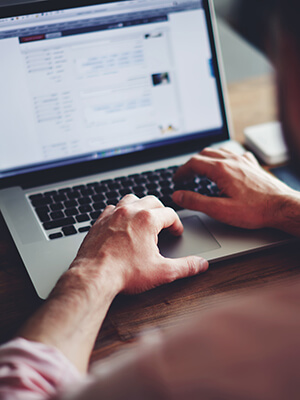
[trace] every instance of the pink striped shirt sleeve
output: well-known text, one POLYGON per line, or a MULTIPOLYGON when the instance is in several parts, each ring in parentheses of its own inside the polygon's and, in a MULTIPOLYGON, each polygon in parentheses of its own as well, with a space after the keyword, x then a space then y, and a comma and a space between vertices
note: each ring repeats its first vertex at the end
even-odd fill
POLYGON ((64 355, 54 348, 40 343, 28 341, 21 338, 17 338, 4 345, 0 346, 0 400, 44 400, 55 396, 66 387, 69 387, 82 381, 84 378, 68 359, 64 355))

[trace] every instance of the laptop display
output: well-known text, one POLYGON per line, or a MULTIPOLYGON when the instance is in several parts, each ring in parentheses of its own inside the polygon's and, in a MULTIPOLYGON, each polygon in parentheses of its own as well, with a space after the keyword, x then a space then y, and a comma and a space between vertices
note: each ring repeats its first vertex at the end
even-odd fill
POLYGON ((6 17, 0 19, 0 81, 1 85, 0 98, 1 143, 0 152, 0 179, 15 177, 28 173, 90 161, 110 159, 118 159, 126 154, 133 161, 136 154, 158 149, 162 153, 180 147, 188 147, 188 143, 208 143, 229 138, 218 67, 208 16, 208 5, 201 0, 158 1, 154 0, 132 0, 88 5, 6 17))

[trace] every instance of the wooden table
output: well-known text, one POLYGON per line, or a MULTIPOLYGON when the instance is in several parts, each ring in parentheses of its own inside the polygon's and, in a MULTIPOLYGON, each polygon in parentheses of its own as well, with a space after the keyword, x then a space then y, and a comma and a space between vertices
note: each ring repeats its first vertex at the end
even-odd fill
MULTIPOLYGON (((246 293, 255 288, 263 288, 273 285, 281 285, 283 281, 288 284, 296 278, 300 278, 299 244, 290 244, 279 248, 237 258, 229 261, 213 264, 206 274, 176 282, 140 295, 131 297, 119 296, 113 303, 98 337, 92 357, 92 361, 97 360, 109 355, 118 350, 134 344, 139 333, 146 329, 158 327, 164 329, 175 327, 179 323, 184 323, 185 319, 197 312, 212 307, 227 300, 235 297, 241 293, 246 293)), ((21 261, 13 242, 1 216, 0 218, 0 342, 10 339, 21 325, 34 311, 41 303, 34 290, 21 261)), ((229 96, 231 105, 236 136, 239 140, 243 139, 242 133, 245 126, 269 121, 275 118, 275 96, 272 80, 266 77, 234 84, 229 87, 229 96)))

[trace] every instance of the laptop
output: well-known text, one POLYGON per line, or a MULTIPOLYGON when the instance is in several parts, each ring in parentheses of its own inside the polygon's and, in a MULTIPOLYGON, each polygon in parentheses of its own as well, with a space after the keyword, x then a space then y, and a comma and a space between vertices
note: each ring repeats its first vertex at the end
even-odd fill
MULTIPOLYGON (((1 211, 34 286, 39 296, 45 299, 74 258, 83 239, 107 204, 115 204, 127 193, 135 193, 140 197, 149 194, 158 196, 167 206, 171 206, 171 195, 175 188, 172 177, 177 167, 187 161, 192 154, 211 144, 229 140, 230 130, 222 80, 222 72, 215 33, 215 19, 212 4, 209 0, 133 0, 127 1, 62 0, 39 2, 0 8, 0 119, 1 123, 0 172, 0 203, 1 211)), ((211 261, 220 260, 282 243, 290 239, 287 235, 271 230, 246 231, 221 224, 201 213, 176 209, 186 230, 181 238, 173 239, 163 233, 159 241, 160 250, 167 258, 198 254, 211 261)), ((217 186, 205 178, 197 177, 191 182, 186 182, 187 188, 198 191, 201 186, 207 195, 217 195, 217 186)))

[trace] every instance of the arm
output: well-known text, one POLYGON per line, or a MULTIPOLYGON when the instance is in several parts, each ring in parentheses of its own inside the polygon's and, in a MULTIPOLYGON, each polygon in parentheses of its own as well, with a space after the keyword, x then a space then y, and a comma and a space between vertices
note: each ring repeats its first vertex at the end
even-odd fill
POLYGON ((23 338, 56 347, 83 373, 87 370, 88 362, 96 337, 111 303, 116 295, 121 292, 131 294, 148 290, 156 286, 163 284, 204 271, 208 268, 208 263, 199 257, 190 257, 174 260, 166 259, 160 255, 157 245, 157 238, 160 231, 165 228, 169 228, 174 235, 180 235, 183 231, 182 225, 177 215, 173 210, 166 208, 155 198, 150 196, 141 199, 129 194, 116 207, 110 206, 105 210, 86 238, 69 270, 62 277, 49 298, 37 313, 29 320, 20 333, 23 338))
POLYGON ((262 169, 252 154, 248 152, 242 156, 238 156, 226 150, 205 149, 178 170, 174 178, 180 181, 197 174, 206 176, 217 184, 223 197, 215 198, 207 197, 194 192, 180 191, 174 193, 173 200, 182 207, 201 211, 216 219, 234 226, 251 229, 270 227, 280 229, 293 235, 300 236, 300 193, 292 189, 262 169))

